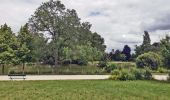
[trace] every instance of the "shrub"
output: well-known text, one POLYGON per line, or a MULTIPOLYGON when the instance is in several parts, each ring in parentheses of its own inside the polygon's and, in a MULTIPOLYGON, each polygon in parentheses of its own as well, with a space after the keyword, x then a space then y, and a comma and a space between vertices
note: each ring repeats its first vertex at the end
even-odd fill
POLYGON ((167 69, 160 67, 158 69, 159 74, 160 73, 167 73, 169 71, 167 69))
POLYGON ((105 68, 106 72, 111 73, 113 71, 111 70, 117 69, 116 65, 113 63, 111 64, 106 67, 105 68))
POLYGON ((102 68, 106 67, 107 66, 107 62, 105 61, 100 61, 97 65, 97 67, 102 68))
POLYGON ((168 80, 170 80, 170 71, 168 75, 168 80))
POLYGON ((112 77, 111 75, 110 79, 115 80, 124 80, 122 81, 131 80, 140 80, 144 79, 148 80, 152 79, 152 75, 150 71, 151 70, 145 70, 133 68, 129 69, 125 69, 121 70, 115 69, 117 70, 112 71, 112 77))
POLYGON ((152 75, 150 70, 148 69, 147 68, 144 72, 144 79, 147 80, 151 80, 152 79, 152 75))
POLYGON ((149 53, 145 53, 137 57, 136 62, 137 67, 142 68, 148 67, 153 70, 157 70, 159 68, 157 67, 161 65, 161 58, 158 54, 151 52, 147 52, 149 53))
POLYGON ((134 68, 130 71, 135 75, 136 80, 142 80, 143 78, 143 74, 142 70, 134 68))
POLYGON ((122 70, 120 75, 119 80, 124 80, 122 81, 131 80, 136 80, 135 75, 134 74, 129 72, 130 71, 123 69, 125 70, 122 70))

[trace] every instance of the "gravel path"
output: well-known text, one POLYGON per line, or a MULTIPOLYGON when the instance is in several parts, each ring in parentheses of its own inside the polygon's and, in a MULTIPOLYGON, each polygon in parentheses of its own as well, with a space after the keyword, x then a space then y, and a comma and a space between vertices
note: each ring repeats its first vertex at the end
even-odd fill
MULTIPOLYGON (((26 80, 93 80, 98 79, 96 80, 101 79, 99 80, 107 79, 111 76, 109 75, 27 75, 26 78, 26 80)), ((168 75, 153 75, 153 78, 157 80, 167 80, 168 75)), ((8 76, 0 76, 0 81, 6 81, 11 80, 8 76)), ((22 79, 13 79, 16 80, 24 80, 22 79)))

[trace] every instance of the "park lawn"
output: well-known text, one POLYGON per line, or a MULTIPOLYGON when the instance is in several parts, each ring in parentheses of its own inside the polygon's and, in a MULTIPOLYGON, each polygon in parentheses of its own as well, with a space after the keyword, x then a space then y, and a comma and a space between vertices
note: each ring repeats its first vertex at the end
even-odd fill
POLYGON ((0 82, 0 99, 3 100, 169 100, 170 98, 170 83, 153 81, 122 81, 102 80, 68 80, 66 81, 6 81, 0 82))

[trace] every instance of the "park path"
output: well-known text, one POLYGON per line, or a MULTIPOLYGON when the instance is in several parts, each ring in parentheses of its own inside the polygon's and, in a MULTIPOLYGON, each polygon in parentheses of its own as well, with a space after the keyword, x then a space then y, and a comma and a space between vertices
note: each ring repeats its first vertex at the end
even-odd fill
POLYGON ((168 76, 168 74, 166 75, 153 75, 153 78, 157 80, 163 80, 163 81, 167 80, 168 76))
MULTIPOLYGON (((26 78, 26 80, 95 80, 102 79, 100 80, 104 79, 107 79, 111 76, 109 75, 27 75, 26 78)), ((12 80, 8 77, 8 76, 0 76, 0 81, 12 80)), ((13 79, 16 80, 23 80, 21 79, 13 79)))
MULTIPOLYGON (((107 79, 111 76, 109 75, 27 75, 26 78, 26 80, 100 80, 107 79)), ((153 75, 153 78, 157 80, 167 80, 168 75, 153 75)), ((0 81, 6 81, 11 80, 8 76, 0 76, 0 81)), ((23 80, 21 79, 13 79, 16 80, 23 80)))

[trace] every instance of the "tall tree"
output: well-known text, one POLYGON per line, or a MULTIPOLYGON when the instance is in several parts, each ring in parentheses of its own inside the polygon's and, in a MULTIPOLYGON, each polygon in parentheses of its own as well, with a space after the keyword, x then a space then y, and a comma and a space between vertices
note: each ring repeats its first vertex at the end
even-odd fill
POLYGON ((141 45, 151 45, 150 35, 149 35, 148 31, 144 31, 143 40, 143 44, 141 45))
POLYGON ((145 32, 144 30, 143 41, 142 45, 138 46, 137 45, 135 49, 136 55, 137 56, 146 52, 152 51, 151 50, 150 46, 151 48, 151 42, 149 33, 146 31, 145 32))
POLYGON ((28 24, 25 24, 22 28, 21 26, 20 32, 19 32, 17 37, 19 42, 20 42, 19 47, 17 52, 17 56, 20 63, 21 62, 23 65, 23 72, 24 74, 25 64, 25 63, 30 62, 31 62, 31 61, 33 57, 33 52, 32 54, 33 48, 33 44, 32 46, 33 42, 32 44, 33 40, 33 38, 31 34, 28 29, 28 24))
POLYGON ((1 26, 0 31, 0 63, 2 66, 2 72, 4 75, 4 69, 5 65, 14 63, 16 61, 15 56, 15 52, 16 52, 18 47, 17 40, 15 36, 11 30, 12 29, 8 26, 6 25, 8 24, 5 24, 1 26))
POLYGON ((125 54, 126 58, 126 61, 129 61, 131 57, 131 48, 127 45, 125 45, 123 49, 122 53, 125 54))
POLYGON ((37 9, 32 17, 29 21, 29 25, 31 26, 31 30, 38 33, 43 32, 47 37, 47 33, 49 37, 50 36, 51 43, 50 43, 52 48, 51 49, 52 54, 54 57, 55 63, 55 67, 58 67, 59 59, 59 52, 61 52, 60 48, 62 48, 62 44, 63 46, 67 41, 74 38, 69 38, 75 36, 74 34, 76 34, 75 29, 75 28, 79 27, 80 22, 78 21, 81 19, 79 19, 75 10, 70 10, 65 8, 65 6, 59 1, 55 1, 51 0, 48 2, 43 3, 38 9, 37 9))
MULTIPOLYGON (((46 57, 50 57, 52 60, 50 61, 54 61, 55 68, 58 67, 60 61, 69 57, 70 55, 71 54, 66 51, 73 51, 73 52, 77 50, 77 47, 86 46, 88 46, 88 44, 94 48, 96 48, 101 51, 104 52, 105 49, 104 40, 101 36, 96 33, 93 34, 90 30, 91 26, 92 26, 89 22, 85 22, 81 23, 79 18, 75 10, 73 9, 66 9, 64 5, 59 1, 58 0, 56 1, 51 0, 48 2, 43 3, 35 12, 34 15, 30 18, 29 22, 30 30, 34 32, 34 33, 38 33, 41 34, 41 33, 45 34, 43 35, 48 37, 48 45, 46 49, 48 49, 48 56, 46 57), (65 51, 67 52, 62 52, 65 51)), ((79 53, 77 52, 76 52, 74 53, 79 53)))
POLYGON ((164 59, 163 62, 164 60, 164 66, 168 67, 169 69, 170 67, 170 36, 166 35, 166 37, 165 38, 161 40, 161 44, 162 48, 161 46, 162 50, 161 52, 164 59))

